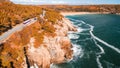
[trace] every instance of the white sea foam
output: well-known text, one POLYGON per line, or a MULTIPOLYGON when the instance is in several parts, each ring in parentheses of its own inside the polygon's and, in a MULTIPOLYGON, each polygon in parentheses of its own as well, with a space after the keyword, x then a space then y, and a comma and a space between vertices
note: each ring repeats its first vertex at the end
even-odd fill
POLYGON ((78 25, 77 23, 77 26, 81 26, 82 24, 83 23, 79 23, 78 25))
POLYGON ((85 30, 81 28, 79 28, 77 29, 78 33, 79 33, 85 30))
POLYGON ((72 33, 79 34, 81 33, 82 34, 81 32, 90 30, 88 29, 84 29, 79 27, 79 29, 78 27, 76 32, 72 31, 69 31, 68 34, 72 33))
POLYGON ((99 45, 96 43, 96 45, 100 48, 101 52, 98 54, 104 54, 105 52, 103 48, 99 45))
MULTIPOLYGON (((101 51, 97 57, 96 60, 98 64, 98 66, 99 68, 103 68, 102 64, 100 63, 100 59, 98 59, 102 56, 100 55, 105 53, 103 48, 98 44, 97 43, 95 40, 96 40, 109 47, 119 53, 120 53, 120 49, 117 48, 112 45, 111 45, 106 42, 95 36, 92 32, 94 28, 95 27, 89 24, 86 24, 91 27, 90 29, 90 33, 93 38, 93 39, 95 43, 100 49, 101 51)), ((85 23, 84 21, 83 23, 85 23)))
POLYGON ((81 20, 78 20, 70 18, 69 19, 76 22, 81 22, 81 20))
POLYGON ((95 36, 92 32, 94 28, 95 27, 89 24, 87 24, 83 21, 80 21, 73 19, 72 20, 80 22, 89 26, 90 27, 90 31, 89 31, 91 36, 92 36, 93 39, 96 45, 100 48, 101 51, 102 52, 98 53, 98 55, 96 59, 97 63, 98 63, 98 67, 101 68, 103 68, 101 62, 100 64, 100 59, 98 59, 102 56, 100 55, 105 53, 103 48, 98 44, 97 44, 96 40, 109 47, 119 53, 120 53, 120 50, 112 45, 111 45, 106 42, 95 36))
POLYGON ((103 48, 98 44, 97 43, 95 39, 93 37, 93 40, 98 47, 100 48, 101 52, 96 54, 98 54, 98 55, 96 59, 97 63, 98 63, 98 67, 101 68, 103 68, 102 64, 100 63, 100 59, 99 59, 101 56, 101 54, 105 54, 105 52, 103 48))
MULTIPOLYGON (((89 24, 86 24, 85 22, 81 20, 82 23, 87 25, 90 26, 90 33, 93 38, 98 41, 112 49, 119 53, 120 53, 120 49, 117 48, 112 45, 111 45, 108 43, 99 38, 95 36, 92 32, 94 28, 95 27, 89 24)), ((75 22, 75 19, 71 19, 74 20, 75 22)), ((76 21, 78 21, 77 19, 76 21)))
MULTIPOLYGON (((91 35, 93 40, 98 47, 100 48, 101 52, 97 53, 97 57, 96 60, 99 68, 103 68, 102 63, 100 61, 101 54, 105 54, 105 52, 103 48, 104 47, 102 47, 96 42, 98 41, 105 45, 106 46, 112 49, 118 53, 120 53, 120 49, 119 49, 108 43, 99 38, 92 33, 94 28, 95 27, 91 25, 84 22, 85 21, 80 20, 70 19, 76 22, 78 22, 82 23, 81 25, 80 23, 80 27, 83 23, 84 24, 89 26, 91 28, 89 29, 88 29, 90 33, 90 35, 91 35)), ((73 55, 76 56, 83 55, 84 54, 81 48, 77 46, 80 46, 78 45, 74 45, 73 49, 74 53, 73 55), (83 53, 83 54, 82 55, 82 53, 83 53)), ((86 29, 79 28, 79 26, 78 24, 78 29, 81 29, 77 31, 80 31, 81 32, 85 30, 86 29)))
MULTIPOLYGON (((73 61, 77 60, 78 56, 80 59, 83 55, 84 54, 82 48, 79 46, 81 45, 73 44, 73 49, 72 47, 73 52, 73 56, 72 61, 73 61)), ((81 36, 80 35, 76 34, 82 32, 84 30, 82 28, 78 28, 78 32, 69 32, 68 37, 71 39, 77 39, 81 36)), ((75 40, 74 40, 74 41, 78 42, 75 40)))
POLYGON ((101 68, 103 68, 102 64, 100 63, 100 59, 98 59, 102 56, 100 55, 98 55, 96 59, 97 63, 98 63, 98 67, 101 68))
POLYGON ((98 47, 100 48, 101 52, 97 54, 104 54, 105 52, 103 48, 98 44, 94 38, 93 39, 93 40, 98 47))
MULTIPOLYGON (((80 45, 75 44, 71 44, 73 45, 72 51, 73 49, 73 60, 77 57, 81 58, 83 55, 84 54, 82 48, 81 49, 80 45)), ((72 37, 72 39, 73 39, 73 38, 72 37)))
POLYGON ((90 32, 91 36, 92 36, 95 43, 100 49, 101 51, 98 56, 97 56, 96 60, 98 64, 98 66, 99 68, 103 68, 102 64, 100 63, 100 59, 98 59, 102 56, 100 54, 104 54, 105 53, 103 48, 98 44, 97 43, 95 40, 96 40, 109 47, 119 53, 120 53, 120 49, 117 48, 112 45, 111 45, 106 42, 95 36, 92 32, 94 28, 95 27, 89 24, 86 25, 89 25, 91 27, 90 30, 91 28, 90 32))
POLYGON ((73 53, 73 58, 79 56, 80 59, 83 55, 83 51, 81 47, 79 46, 81 45, 73 44, 73 49, 72 47, 73 53))
MULTIPOLYGON (((88 24, 86 25, 90 26, 90 31, 89 31, 91 35, 93 40, 98 47, 100 48, 101 52, 98 53, 96 60, 97 63, 99 68, 103 68, 102 63, 100 61, 101 54, 104 54, 105 53, 103 48, 98 44, 97 43, 95 39, 91 33, 92 33, 94 27, 88 24)), ((84 20, 83 22, 85 23, 84 20)))
POLYGON ((78 20, 70 18, 69 19, 74 21, 77 22, 81 22, 83 24, 87 24, 85 22, 81 20, 78 20))
POLYGON ((92 25, 88 25, 92 28, 91 29, 90 33, 93 38, 105 45, 114 50, 118 53, 120 53, 120 49, 117 48, 112 45, 111 45, 108 43, 95 36, 92 32, 94 27, 92 25))
POLYGON ((78 39, 79 37, 79 35, 75 34, 68 34, 68 37, 71 39, 78 39))
POLYGON ((86 24, 84 21, 80 20, 82 22, 80 23, 86 24))

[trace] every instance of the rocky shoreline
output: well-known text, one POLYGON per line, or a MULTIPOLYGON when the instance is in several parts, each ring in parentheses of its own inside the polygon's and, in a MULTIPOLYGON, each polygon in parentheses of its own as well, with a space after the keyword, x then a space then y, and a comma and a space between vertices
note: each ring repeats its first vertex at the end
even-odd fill
POLYGON ((35 40, 33 39, 35 38, 31 38, 30 43, 28 46, 29 46, 28 49, 28 59, 32 61, 30 62, 34 62, 32 65, 32 67, 35 67, 35 63, 38 67, 46 68, 49 68, 51 63, 53 64, 57 64, 66 62, 72 58, 72 52, 71 47, 72 49, 72 45, 69 38, 67 36, 67 32, 70 31, 76 31, 75 27, 73 27, 73 25, 69 22, 68 22, 69 20, 65 18, 63 18, 63 21, 59 21, 59 23, 58 21, 59 25, 54 25, 54 26, 56 30, 56 35, 53 39, 53 37, 50 37, 44 36, 44 41, 42 45, 39 46, 41 47, 36 48, 32 47, 35 45, 33 44, 35 40))
MULTIPOLYGON (((38 22, 35 23, 27 27, 23 30, 21 30, 21 31, 14 34, 3 44, 2 43, 0 49, 1 53, 0 51, 1 57, 4 59, 0 59, 0 64, 1 66, 8 65, 13 66, 11 67, 24 68, 35 68, 33 67, 38 68, 36 67, 41 68, 50 68, 50 64, 57 64, 66 62, 72 58, 72 56, 73 52, 71 48, 72 48, 72 45, 69 38, 67 36, 68 31, 77 31, 75 27, 71 24, 69 20, 65 18, 64 17, 61 21, 57 21, 57 24, 54 25, 55 30, 55 34, 57 34, 53 37, 54 36, 50 36, 44 35, 43 43, 41 44, 37 44, 37 47, 35 47, 36 43, 35 42, 39 40, 35 39, 35 37, 31 37, 32 28, 39 27, 40 27, 38 22), (22 42, 20 42, 21 40, 25 42, 30 42, 26 44, 28 45, 19 44, 22 42), (6 62, 5 57, 9 56, 7 57, 10 57, 6 59, 9 59, 8 62, 6 62), (19 37, 23 35, 24 37, 25 38, 19 37), (25 37, 24 35, 22 34, 25 34, 25 37), (29 32, 26 32, 27 31, 29 32), (4 49, 5 48, 7 49, 4 49), (15 51, 12 51, 13 50, 15 51)), ((39 32, 41 32, 40 30, 39 32)))

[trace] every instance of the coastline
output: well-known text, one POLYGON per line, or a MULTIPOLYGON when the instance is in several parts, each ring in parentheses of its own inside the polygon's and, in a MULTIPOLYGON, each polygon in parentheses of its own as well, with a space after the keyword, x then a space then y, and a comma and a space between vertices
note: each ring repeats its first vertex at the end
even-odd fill
MULTIPOLYGON (((101 62, 100 63, 101 59, 99 58, 99 56, 97 56, 96 61, 98 65, 98 67, 104 67, 104 65, 103 65, 104 63, 101 62)), ((79 13, 77 12, 77 13, 74 13, 72 12, 71 14, 69 12, 68 13, 65 13, 64 17, 66 15, 69 15, 70 14, 70 15, 77 15, 77 14, 81 14, 81 15, 85 13, 79 13)), ((101 51, 101 52, 99 53, 100 55, 104 54, 104 50, 106 49, 102 48, 100 46, 98 46, 101 51)), ((107 42, 104 40, 101 42, 102 44, 107 45, 103 43, 106 42, 108 44, 107 46, 109 47, 108 45, 113 46, 114 47, 114 45, 109 44, 109 42, 107 42)), ((107 15, 110 15, 112 17, 112 15, 118 16, 117 15, 120 15, 119 13, 118 14, 107 14, 107 15)), ((76 21, 79 21, 80 19, 78 19, 76 18, 76 21)), ((92 32, 90 32, 91 35, 94 35, 94 34, 92 34, 92 32)), ((104 19, 106 19, 106 18, 102 17, 104 21, 104 19)), ((93 38, 98 36, 93 36, 93 38)), ((116 51, 116 49, 115 50, 116 52, 119 52, 119 51, 116 51)), ((80 27, 82 28, 80 23, 80 27)), ((80 62, 76 62, 76 63, 80 63, 80 62)), ((71 19, 72 17, 69 17, 71 19)), ((73 17, 73 20, 74 20, 74 17, 73 17)), ((90 31, 93 31, 90 29, 90 31)), ((85 15, 81 16, 82 17, 85 15)), ((91 26, 90 28, 92 28, 91 26)), ((75 36, 74 34, 73 36, 75 36)), ((102 14, 99 14, 102 15, 102 14)), ((99 21, 102 22, 102 21, 99 21)), ((75 24, 78 25, 78 24, 75 24)), ((74 42, 74 41, 71 41, 74 42)), ((95 39, 97 39, 95 38, 95 39)), ((64 14, 64 13, 63 14, 64 14)), ((103 15, 104 15, 104 14, 103 15)), ((113 16, 114 17, 114 16, 113 16)), ((89 17, 90 18, 90 17, 89 17)), ((111 19, 111 18, 110 19, 111 19)), ((113 19, 114 19, 114 18, 113 19)), ((94 20, 94 19, 93 20, 94 20)), ((78 23, 78 22, 77 22, 78 23)), ((96 23, 96 22, 95 22, 96 23)), ((98 22, 99 23, 99 22, 98 22)), ((114 23, 114 22, 113 23, 114 23)), ((76 34, 77 35, 77 34, 76 34)), ((76 41, 76 40, 75 40, 76 41)), ((84 43, 84 42, 83 42, 84 43)), ((97 44, 96 44, 97 45, 97 44)), ((111 48, 112 49, 112 48, 111 48)))
POLYGON ((90 14, 109 14, 109 12, 60 12, 60 14, 64 16, 71 15, 77 15, 90 14))

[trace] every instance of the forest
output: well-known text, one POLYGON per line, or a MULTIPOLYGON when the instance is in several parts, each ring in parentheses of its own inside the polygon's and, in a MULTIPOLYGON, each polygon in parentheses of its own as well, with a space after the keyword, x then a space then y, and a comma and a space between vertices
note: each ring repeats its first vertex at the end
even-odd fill
POLYGON ((18 66, 23 63, 25 56, 25 48, 24 50, 25 46, 27 49, 27 44, 28 44, 31 37, 34 37, 36 41, 35 41, 34 45, 35 43, 34 47, 37 48, 43 43, 44 38, 45 34, 46 36, 50 36, 54 37, 56 35, 55 32, 54 24, 58 24, 59 22, 57 21, 61 21, 63 16, 58 12, 57 12, 52 9, 44 8, 39 6, 27 5, 14 4, 10 2, 4 2, 0 3, 0 33, 1 35, 5 32, 13 28, 17 25, 24 22, 25 20, 29 20, 28 19, 37 17, 37 22, 33 23, 33 24, 23 28, 23 30, 16 32, 12 35, 11 34, 10 39, 8 39, 6 43, 4 43, 0 44, 0 68, 23 68, 18 66), (40 13, 41 15, 43 10, 44 10, 46 11, 44 19, 45 20, 41 19, 43 20, 41 23, 40 13), (12 42, 12 46, 11 44, 12 42))
POLYGON ((120 5, 114 5, 110 4, 112 5, 48 5, 50 6, 46 5, 40 5, 44 7, 45 7, 56 10, 56 11, 65 12, 107 12, 115 14, 116 13, 120 13, 120 5))

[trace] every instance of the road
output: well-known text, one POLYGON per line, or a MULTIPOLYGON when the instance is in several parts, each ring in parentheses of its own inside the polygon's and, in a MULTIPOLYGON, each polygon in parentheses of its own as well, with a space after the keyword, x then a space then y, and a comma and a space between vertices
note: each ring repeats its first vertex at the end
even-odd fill
POLYGON ((4 33, 0 36, 0 44, 6 41, 12 34, 15 33, 15 32, 20 31, 23 29, 24 27, 31 25, 32 23, 35 23, 37 21, 37 18, 35 19, 35 18, 32 18, 23 22, 24 22, 18 25, 17 25, 11 29, 4 33), (29 21, 28 23, 27 21, 29 21), (26 21, 27 23, 25 23, 26 21), (25 24, 24 23, 25 23, 25 24))

